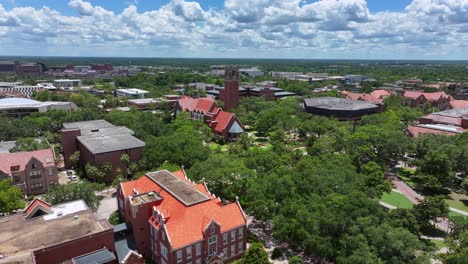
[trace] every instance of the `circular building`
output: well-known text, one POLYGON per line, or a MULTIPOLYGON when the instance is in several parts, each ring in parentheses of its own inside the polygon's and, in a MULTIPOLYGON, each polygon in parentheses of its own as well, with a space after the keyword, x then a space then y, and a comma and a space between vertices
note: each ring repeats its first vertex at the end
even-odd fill
POLYGON ((316 98, 309 98, 304 100, 304 107, 305 111, 309 113, 318 115, 335 117, 341 120, 357 120, 361 118, 361 116, 371 114, 377 113, 379 110, 379 106, 375 104, 364 101, 352 100, 342 98, 330 97, 318 97, 316 98))

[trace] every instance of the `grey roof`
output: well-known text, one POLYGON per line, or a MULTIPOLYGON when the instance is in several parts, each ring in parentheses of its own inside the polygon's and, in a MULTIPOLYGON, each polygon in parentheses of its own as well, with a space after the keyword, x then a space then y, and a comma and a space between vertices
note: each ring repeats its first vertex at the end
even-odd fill
POLYGON ((468 115, 468 107, 464 107, 466 108, 453 109, 439 112, 433 113, 431 114, 435 115, 439 115, 444 116, 457 118, 460 117, 467 115, 468 115))
POLYGON ((99 136, 107 136, 119 134, 126 134, 133 135, 134 131, 123 126, 113 126, 109 127, 106 127, 97 129, 89 130, 82 130, 81 132, 81 136, 94 136, 92 137, 99 136))
POLYGON ((125 231, 129 229, 129 225, 128 227, 127 223, 120 223, 122 224, 118 224, 113 227, 114 233, 125 231))
POLYGON ((119 260, 119 263, 125 258, 130 250, 135 250, 136 248, 135 243, 132 238, 127 238, 115 242, 115 246, 118 260, 119 260))
POLYGON ((72 128, 83 130, 90 130, 104 128, 113 126, 112 124, 104 120, 92 120, 88 121, 76 122, 68 123, 64 123, 63 125, 65 129, 74 129, 72 128))
POLYGON ((144 142, 129 134, 113 134, 115 135, 89 136, 81 136, 77 137, 78 141, 86 147, 91 153, 96 154, 116 151, 143 147, 146 146, 144 142))
POLYGON ((284 96, 291 96, 296 95, 296 93, 284 91, 280 92, 274 92, 276 93, 273 95, 277 96, 281 96, 279 97, 284 96))
POLYGON ((335 110, 359 110, 373 108, 377 108, 379 107, 375 104, 363 101, 344 99, 345 98, 327 97, 318 97, 316 98, 309 98, 304 100, 304 104, 308 107, 322 108, 326 109, 335 110))
POLYGON ((219 93, 219 90, 209 90, 205 92, 208 94, 214 94, 219 95, 220 91, 219 93))
POLYGON ((106 248, 103 248, 103 249, 93 252, 89 254, 73 258, 73 263, 78 264, 104 264, 116 259, 115 255, 110 251, 106 248))
POLYGON ((164 189, 171 194, 186 206, 190 206, 204 201, 210 200, 211 199, 191 185, 188 184, 184 181, 178 177, 166 170, 161 171, 151 172, 147 174, 150 178, 164 189))

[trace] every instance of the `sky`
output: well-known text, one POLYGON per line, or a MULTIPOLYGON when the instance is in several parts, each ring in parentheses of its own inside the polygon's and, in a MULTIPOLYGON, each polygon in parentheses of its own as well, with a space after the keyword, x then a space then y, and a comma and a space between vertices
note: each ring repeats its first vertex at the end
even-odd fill
POLYGON ((258 58, 337 59, 391 59, 468 60, 468 0, 226 0, 33 0, 0 0, 0 55, 49 56, 146 57, 258 58))

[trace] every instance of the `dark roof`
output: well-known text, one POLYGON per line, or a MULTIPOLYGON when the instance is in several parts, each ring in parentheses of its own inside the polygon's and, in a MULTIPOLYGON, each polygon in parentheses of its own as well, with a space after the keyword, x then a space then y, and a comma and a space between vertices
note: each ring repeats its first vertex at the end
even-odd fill
POLYGON ((112 127, 115 126, 104 120, 91 120, 89 121, 76 122, 68 123, 64 123, 63 126, 66 129, 71 129, 90 130, 105 128, 112 127))
POLYGON ((147 173, 147 176, 151 178, 155 182, 168 192, 171 194, 186 206, 190 206, 204 201, 210 200, 211 199, 198 190, 193 186, 188 184, 178 177, 166 170, 160 171, 147 173))
POLYGON ((106 248, 103 248, 103 249, 84 255, 77 257, 76 257, 72 259, 72 263, 77 264, 104 264, 116 259, 114 254, 106 248))
POLYGON ((342 98, 330 97, 319 97, 315 98, 310 98, 303 100, 306 107, 320 108, 324 109, 337 110, 347 110, 345 111, 354 110, 360 110, 373 108, 377 108, 379 107, 375 104, 364 101, 352 100, 342 98))
POLYGON ((120 240, 115 242, 115 247, 117 255, 117 257, 119 261, 119 263, 125 258, 130 250, 135 250, 136 248, 135 243, 132 238, 125 238, 127 239, 120 240))
POLYGON ((115 135, 93 136, 81 136, 77 137, 78 141, 86 147, 90 152, 94 154, 111 152, 121 150, 145 147, 145 143, 137 138, 129 134, 113 134, 115 135))

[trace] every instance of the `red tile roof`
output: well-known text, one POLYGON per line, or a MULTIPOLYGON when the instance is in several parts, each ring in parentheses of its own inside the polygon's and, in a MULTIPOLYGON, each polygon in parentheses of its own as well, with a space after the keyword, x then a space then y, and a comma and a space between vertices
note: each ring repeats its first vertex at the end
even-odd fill
POLYGON ((354 100, 358 100, 365 101, 373 103, 380 104, 384 101, 383 100, 373 96, 374 95, 361 93, 355 93, 349 92, 347 93, 346 94, 346 99, 354 100))
POLYGON ((439 130, 435 129, 421 127, 415 126, 411 126, 407 129, 408 131, 412 137, 417 137, 421 135, 433 134, 452 135, 457 135, 457 133, 446 131, 439 130))
POLYGON ((36 207, 40 205, 47 209, 51 210, 51 205, 43 201, 38 198, 37 198, 27 206, 25 210, 25 214, 27 215, 31 213, 36 207))
POLYGON ((198 111, 204 113, 210 113, 217 105, 214 99, 206 97, 207 98, 201 98, 195 99, 191 97, 186 96, 181 98, 178 101, 181 108, 184 111, 188 110, 189 111, 198 111))
POLYGON ((234 118, 235 115, 233 113, 222 111, 220 111, 217 115, 214 121, 216 121, 217 122, 215 127, 214 130, 219 132, 223 132, 223 131, 229 123, 232 118, 234 118))
POLYGON ((412 99, 415 99, 422 95, 423 96, 428 100, 431 101, 436 101, 440 99, 441 97, 446 98, 447 98, 451 97, 444 92, 425 93, 416 91, 405 91, 403 95, 404 97, 412 99))
MULTIPOLYGON (((203 231, 212 220, 221 225, 221 232, 246 225, 246 220, 243 211, 238 202, 230 203, 232 204, 223 205, 218 198, 210 194, 204 183, 196 184, 185 178, 185 173, 181 171, 172 173, 182 179, 189 185, 193 186, 200 191, 206 194, 211 199, 190 206, 186 206, 149 177, 145 175, 137 180, 122 183, 121 186, 125 196, 129 196, 134 188, 140 193, 155 191, 163 198, 160 204, 154 207, 163 214, 165 219, 165 227, 167 231, 169 239, 174 250, 188 245, 203 239, 203 231)), ((157 228, 161 228, 152 217, 149 221, 157 228)))
POLYGON ((6 153, 0 153, 0 170, 7 174, 11 174, 11 166, 19 166, 19 171, 23 171, 27 163, 33 158, 37 159, 38 161, 42 163, 44 167, 55 166, 55 155, 53 149, 45 149, 39 150, 26 152, 6 153))
POLYGON ((455 117, 440 115, 433 114, 429 114, 421 118, 421 119, 425 119, 432 120, 433 123, 440 124, 446 124, 458 126, 461 126, 462 120, 462 118, 460 117, 455 117))
POLYGON ((450 105, 452 109, 457 109, 464 108, 468 107, 468 101, 466 100, 452 100, 451 102, 450 100, 450 105))
POLYGON ((384 99, 384 97, 391 95, 391 92, 386 90, 378 89, 379 90, 375 90, 370 93, 370 94, 376 98, 380 99, 384 99))

